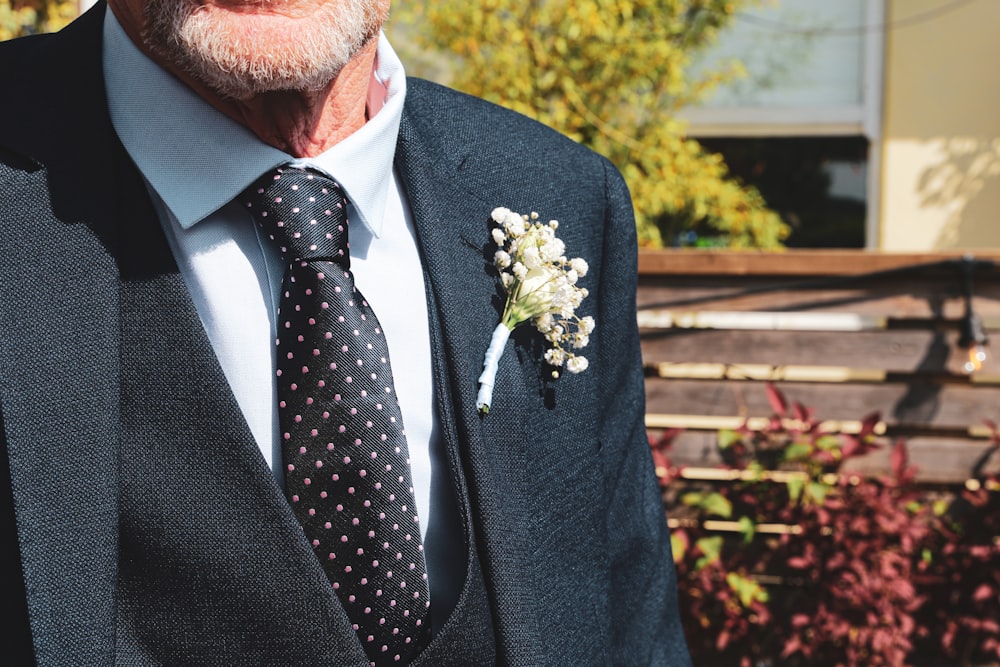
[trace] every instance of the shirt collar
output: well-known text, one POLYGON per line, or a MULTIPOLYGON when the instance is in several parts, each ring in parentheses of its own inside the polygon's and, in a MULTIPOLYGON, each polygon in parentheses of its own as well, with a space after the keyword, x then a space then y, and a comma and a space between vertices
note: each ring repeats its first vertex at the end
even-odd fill
POLYGON ((368 121, 361 129, 315 158, 297 159, 260 141, 251 131, 215 109, 184 84, 149 59, 131 41, 111 11, 107 11, 104 26, 103 66, 112 123, 123 145, 148 183, 183 228, 189 228, 228 203, 265 172, 289 161, 299 166, 311 166, 327 173, 340 183, 363 225, 376 237, 380 236, 406 87, 404 68, 384 35, 380 35, 368 96, 368 121))

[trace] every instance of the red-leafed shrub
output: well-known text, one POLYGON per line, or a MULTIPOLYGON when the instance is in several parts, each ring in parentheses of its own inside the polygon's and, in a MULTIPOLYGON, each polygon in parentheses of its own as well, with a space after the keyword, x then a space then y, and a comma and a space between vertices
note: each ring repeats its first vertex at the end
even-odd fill
POLYGON ((874 434, 878 415, 866 416, 856 436, 826 432, 808 408, 792 403, 770 384, 767 389, 774 416, 765 430, 720 431, 718 443, 723 460, 735 472, 731 481, 696 482, 682 478, 682 470, 670 463, 669 448, 676 431, 651 441, 669 516, 674 520, 673 543, 681 596, 680 607, 694 661, 699 667, 864 667, 1000 665, 1000 481, 972 471, 975 482, 959 492, 930 492, 915 482, 916 469, 909 464, 905 441, 885 442, 874 434), (890 447, 891 473, 877 478, 840 473, 843 462, 879 447, 890 447))

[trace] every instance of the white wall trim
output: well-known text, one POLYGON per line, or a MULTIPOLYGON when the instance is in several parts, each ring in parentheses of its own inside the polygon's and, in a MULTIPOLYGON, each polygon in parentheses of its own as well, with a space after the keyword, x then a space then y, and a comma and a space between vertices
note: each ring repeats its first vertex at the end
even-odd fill
MULTIPOLYGON (((864 60, 863 93, 865 111, 864 134, 869 140, 867 184, 865 245, 868 250, 882 248, 882 209, 883 151, 882 134, 883 130, 886 34, 884 30, 873 30, 866 34, 864 60)), ((866 10, 866 24, 873 26, 887 24, 886 0, 868 0, 866 10)))
POLYGON ((690 124, 688 134, 694 137, 710 137, 834 135, 859 135, 865 133, 865 111, 861 105, 846 107, 826 107, 790 108, 770 107, 693 108, 684 110, 679 116, 690 124))

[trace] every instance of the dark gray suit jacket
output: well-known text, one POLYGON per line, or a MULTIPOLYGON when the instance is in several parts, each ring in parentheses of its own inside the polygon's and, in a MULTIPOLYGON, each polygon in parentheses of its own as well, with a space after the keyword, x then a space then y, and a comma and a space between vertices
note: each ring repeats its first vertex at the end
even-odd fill
MULTIPOLYGON (((170 254, 140 177, 119 143, 108 120, 100 63, 102 4, 59 34, 0 44, 0 450, 11 475, 0 478, 0 516, 4 555, 22 567, 3 571, 3 603, 12 613, 6 657, 17 661, 31 654, 42 665, 173 664, 358 664, 350 627, 241 417, 170 254)), ((412 210, 427 278, 438 408, 456 477, 464 479, 501 663, 515 665, 689 665, 677 613, 668 535, 643 427, 643 389, 635 315, 635 236, 629 195, 618 173, 605 160, 530 120, 427 82, 410 81, 396 161, 412 210), (526 329, 514 333, 502 361, 492 411, 482 418, 475 409, 476 378, 503 303, 497 274, 490 264, 489 213, 498 205, 557 219, 569 252, 590 262, 584 311, 597 319, 586 373, 548 380, 540 337, 526 329)))

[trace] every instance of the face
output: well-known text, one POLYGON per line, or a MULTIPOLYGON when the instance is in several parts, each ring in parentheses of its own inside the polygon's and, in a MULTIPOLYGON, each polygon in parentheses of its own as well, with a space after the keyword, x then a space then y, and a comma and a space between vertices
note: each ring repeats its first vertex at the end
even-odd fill
POLYGON ((223 96, 244 100, 262 93, 278 91, 309 91, 321 89, 334 79, 349 60, 378 33, 388 13, 389 0, 147 0, 143 6, 145 24, 144 39, 148 47, 165 60, 223 96))

